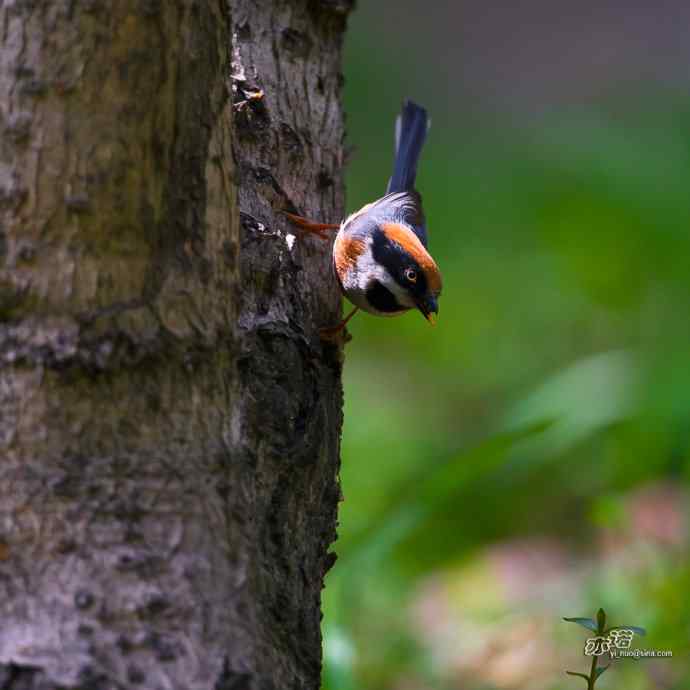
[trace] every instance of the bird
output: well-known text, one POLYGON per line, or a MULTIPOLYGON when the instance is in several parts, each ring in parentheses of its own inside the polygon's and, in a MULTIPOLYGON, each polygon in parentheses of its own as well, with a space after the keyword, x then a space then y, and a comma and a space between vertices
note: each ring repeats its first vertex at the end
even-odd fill
POLYGON ((415 187, 418 163, 430 125, 430 119, 425 108, 408 99, 404 101, 395 125, 395 144, 393 170, 384 196, 366 205, 337 224, 313 222, 293 213, 283 212, 295 226, 324 240, 329 240, 331 232, 337 230, 332 249, 332 265, 342 292, 355 307, 339 324, 319 330, 323 340, 335 340, 359 309, 377 316, 392 317, 416 309, 434 326, 438 312, 438 301, 442 287, 441 273, 428 248, 426 223, 421 196, 415 187))

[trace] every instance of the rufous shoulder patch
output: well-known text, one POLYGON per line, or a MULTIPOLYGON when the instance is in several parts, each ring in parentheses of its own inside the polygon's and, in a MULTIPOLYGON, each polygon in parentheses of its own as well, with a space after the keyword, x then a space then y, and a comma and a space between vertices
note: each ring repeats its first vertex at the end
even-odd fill
POLYGON ((336 271, 342 283, 347 273, 354 268, 358 259, 366 250, 366 244, 364 240, 357 238, 349 237, 343 233, 339 233, 335 240, 333 252, 336 271))
POLYGON ((380 224, 381 229, 388 239, 400 245, 417 263, 422 269, 426 276, 429 288, 433 293, 439 293, 442 285, 440 272, 435 262, 423 245, 415 233, 407 226, 401 223, 391 222, 380 224))

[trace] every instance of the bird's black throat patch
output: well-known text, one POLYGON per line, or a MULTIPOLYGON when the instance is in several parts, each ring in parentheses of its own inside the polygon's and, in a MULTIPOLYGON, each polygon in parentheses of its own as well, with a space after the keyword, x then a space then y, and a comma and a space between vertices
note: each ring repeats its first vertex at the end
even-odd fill
POLYGON ((378 311, 384 313, 395 313, 404 311, 408 308, 399 304, 394 294, 376 279, 367 290, 366 295, 368 302, 378 311))

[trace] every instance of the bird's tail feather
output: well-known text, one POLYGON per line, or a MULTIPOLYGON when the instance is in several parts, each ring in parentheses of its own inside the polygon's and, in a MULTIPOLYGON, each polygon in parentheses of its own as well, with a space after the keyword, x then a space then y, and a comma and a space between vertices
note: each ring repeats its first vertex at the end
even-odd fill
POLYGON ((406 191, 414 188, 418 162, 430 123, 426 109, 409 100, 404 102, 402 110, 396 121, 396 138, 395 157, 392 176, 389 181, 387 193, 406 191))

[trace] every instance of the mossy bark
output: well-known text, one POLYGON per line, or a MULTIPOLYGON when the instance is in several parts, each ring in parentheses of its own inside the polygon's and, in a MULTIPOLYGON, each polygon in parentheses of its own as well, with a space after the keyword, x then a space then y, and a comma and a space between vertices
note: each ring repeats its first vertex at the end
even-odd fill
POLYGON ((335 532, 341 416, 340 351, 321 345, 316 329, 337 317, 340 303, 324 242, 291 238, 280 208, 337 220, 343 212, 340 46, 349 3, 341 1, 159 0, 8 0, 0 4, 0 440, 0 688, 318 688, 320 665, 320 592, 335 532))

